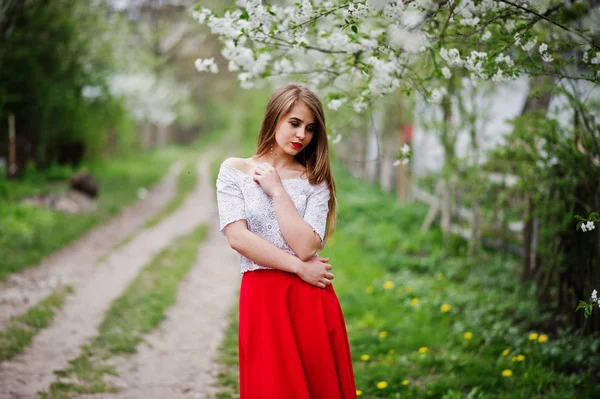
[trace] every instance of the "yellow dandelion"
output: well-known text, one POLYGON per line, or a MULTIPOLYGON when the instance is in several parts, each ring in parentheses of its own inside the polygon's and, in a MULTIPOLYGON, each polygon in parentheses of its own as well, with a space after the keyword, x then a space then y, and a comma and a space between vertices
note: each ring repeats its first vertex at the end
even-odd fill
POLYGON ((408 293, 412 291, 412 286, 409 285, 405 287, 405 291, 408 293))
POLYGON ((418 350, 419 353, 426 353, 428 350, 428 348, 426 347, 420 347, 418 350))
POLYGON ((386 338, 388 336, 388 332, 386 331, 382 331, 379 333, 379 337, 382 338, 386 338))
POLYGON ((357 389, 356 391, 356 395, 359 396, 360 396, 364 393, 362 391, 357 389))
POLYGON ((511 360, 514 362, 518 361, 517 360, 517 356, 512 356, 511 360))
POLYGON ((362 354, 364 355, 361 355, 361 360, 366 361, 370 360, 370 355, 366 354, 362 354))
POLYGON ((543 343, 547 341, 548 340, 548 336, 544 334, 543 334, 539 336, 538 341, 541 343, 543 343))
POLYGON ((395 349, 394 348, 390 348, 392 349, 389 349, 388 354, 389 354, 391 355, 395 353, 395 349))
POLYGON ((473 334, 471 333, 473 332, 465 332, 463 335, 463 336, 465 340, 469 340, 472 339, 473 334))
POLYGON ((411 301, 411 306, 416 307, 419 303, 419 299, 417 298, 413 298, 411 301))
POLYGON ((507 356, 510 352, 510 349, 505 349, 502 353, 503 356, 507 356))
POLYGON ((385 381, 381 381, 377 383, 377 388, 381 389, 385 389, 388 385, 389 384, 385 381))
POLYGON ((452 307, 448 304, 443 304, 440 308, 441 311, 444 312, 448 312, 451 308, 452 307))
POLYGON ((521 362, 525 360, 525 356, 521 354, 518 354, 517 357, 517 361, 521 362))
POLYGON ((537 340, 538 338, 538 333, 534 333, 536 332, 532 333, 529 336, 529 340, 537 340))
POLYGON ((366 288, 366 292, 369 294, 372 294, 374 291, 374 287, 371 285, 366 288))
POLYGON ((507 377, 511 377, 512 375, 512 371, 510 369, 506 369, 502 371, 502 376, 507 377))
POLYGON ((405 386, 409 384, 409 381, 408 380, 404 380, 400 383, 405 386))
POLYGON ((442 273, 438 273, 436 277, 438 281, 440 281, 444 279, 444 275, 442 273))
POLYGON ((383 286, 385 290, 390 290, 394 287, 394 283, 393 282, 388 280, 388 281, 385 282, 383 286))

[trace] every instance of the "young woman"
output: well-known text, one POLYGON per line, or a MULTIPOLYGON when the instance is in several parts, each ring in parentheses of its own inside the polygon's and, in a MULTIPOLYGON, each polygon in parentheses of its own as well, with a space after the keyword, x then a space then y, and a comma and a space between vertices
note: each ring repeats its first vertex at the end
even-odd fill
POLYGON ((335 187, 330 168, 325 120, 321 102, 316 95, 303 86, 289 85, 277 90, 268 102, 258 139, 257 153, 249 158, 228 158, 222 163, 216 183, 221 233, 227 236, 230 246, 240 254, 242 277, 239 304, 239 359, 241 399, 342 399, 357 398, 349 344, 343 315, 331 282, 334 277, 328 259, 317 255, 334 231, 336 222, 336 202, 335 187))

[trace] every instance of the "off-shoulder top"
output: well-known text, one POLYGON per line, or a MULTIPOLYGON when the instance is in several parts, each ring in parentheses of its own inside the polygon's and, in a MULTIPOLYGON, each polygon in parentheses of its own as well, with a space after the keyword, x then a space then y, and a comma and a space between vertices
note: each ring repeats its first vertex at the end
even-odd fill
MULTIPOLYGON (((255 182, 252 176, 225 164, 221 164, 216 183, 217 202, 220 221, 220 234, 225 235, 224 227, 237 220, 246 219, 248 230, 258 235, 278 248, 297 256, 285 240, 280 230, 275 211, 273 199, 255 182)), ((325 233, 330 192, 326 181, 314 186, 306 178, 291 178, 287 179, 281 179, 283 187, 289 195, 300 215, 321 238, 320 250, 323 246, 323 238, 325 233)), ((259 269, 273 269, 258 264, 240 254, 241 273, 259 269)))

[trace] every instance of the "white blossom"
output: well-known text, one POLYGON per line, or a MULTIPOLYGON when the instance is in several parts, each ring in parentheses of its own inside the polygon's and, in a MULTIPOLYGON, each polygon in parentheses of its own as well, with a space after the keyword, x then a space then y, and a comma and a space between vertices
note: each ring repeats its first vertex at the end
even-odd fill
POLYGON ((521 45, 522 49, 525 51, 529 51, 534 48, 534 47, 537 43, 537 37, 529 41, 524 45, 521 45))
POLYGON ((591 298, 593 302, 597 301, 598 297, 597 299, 597 290, 595 289, 592 291, 591 298))
POLYGON ((594 229, 595 227, 594 222, 590 220, 590 221, 587 222, 587 226, 586 226, 588 231, 590 231, 594 229))
POLYGON ((501 83, 505 81, 506 79, 506 78, 503 74, 503 73, 502 69, 499 68, 496 73, 492 76, 492 81, 496 83, 501 83))
POLYGON ((443 76, 447 79, 450 79, 452 75, 452 74, 449 68, 445 67, 442 68, 442 72, 443 76))
POLYGON ((487 29, 481 37, 482 40, 485 41, 489 40, 490 39, 492 35, 490 31, 488 30, 487 29))
POLYGON ((328 108, 334 110, 338 110, 340 106, 342 106, 347 100, 347 98, 341 98, 339 99, 335 99, 329 102, 328 104, 328 108))
POLYGON ((543 61, 548 63, 553 61, 553 58, 550 54, 546 53, 542 55, 542 59, 543 61))
POLYGON ((216 73, 218 72, 218 68, 214 61, 214 57, 209 59, 198 59, 195 61, 195 65, 196 69, 200 72, 207 72, 216 73))
POLYGON ((402 148, 401 149, 402 154, 406 156, 410 151, 410 146, 408 144, 404 144, 402 148))
POLYGON ((447 89, 444 87, 440 87, 442 88, 436 88, 432 90, 430 98, 430 101, 435 103, 439 103, 447 93, 447 89))
POLYGON ((354 103, 353 106, 354 111, 358 113, 361 113, 368 105, 362 98, 358 98, 354 103))

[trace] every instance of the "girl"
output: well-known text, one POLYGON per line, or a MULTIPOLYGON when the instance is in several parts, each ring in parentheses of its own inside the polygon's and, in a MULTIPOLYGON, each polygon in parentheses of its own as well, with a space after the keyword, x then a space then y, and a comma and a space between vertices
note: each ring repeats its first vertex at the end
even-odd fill
POLYGON ((289 85, 277 90, 268 102, 258 139, 256 154, 249 158, 228 158, 221 165, 216 184, 221 233, 227 236, 230 246, 240 254, 242 277, 239 304, 239 362, 241 399, 344 399, 357 398, 348 339, 343 315, 331 282, 334 277, 328 259, 317 255, 336 228, 336 202, 335 187, 330 168, 325 120, 321 102, 315 94, 303 86, 289 85))

